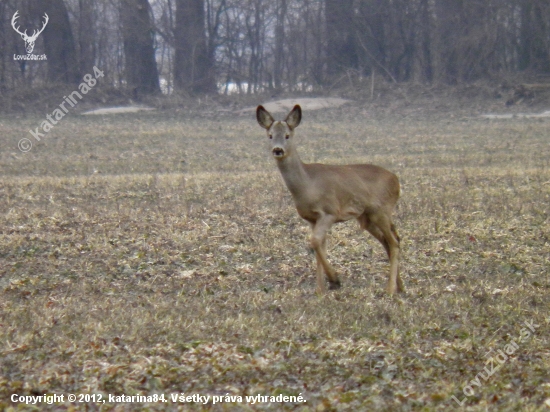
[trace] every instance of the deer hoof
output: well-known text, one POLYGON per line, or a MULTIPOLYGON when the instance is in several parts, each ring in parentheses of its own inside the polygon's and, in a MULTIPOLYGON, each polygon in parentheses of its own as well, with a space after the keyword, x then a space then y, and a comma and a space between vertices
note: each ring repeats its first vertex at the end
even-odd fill
POLYGON ((336 290, 341 288, 341 284, 340 280, 332 281, 329 280, 329 290, 336 290))
POLYGON ((386 290, 387 294, 392 295, 394 295, 396 291, 396 289, 397 289, 395 285, 391 286, 393 285, 388 285, 386 288, 386 290))

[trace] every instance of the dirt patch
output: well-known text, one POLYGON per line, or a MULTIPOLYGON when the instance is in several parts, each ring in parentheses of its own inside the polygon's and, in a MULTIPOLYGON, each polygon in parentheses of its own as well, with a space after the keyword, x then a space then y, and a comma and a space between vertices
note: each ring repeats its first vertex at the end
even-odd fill
POLYGON ((512 113, 504 114, 483 114, 479 117, 490 119, 502 119, 525 118, 550 118, 550 110, 540 113, 522 113, 510 114, 512 113))
MULTIPOLYGON (((300 105, 302 109, 307 111, 316 110, 339 107, 347 103, 351 103, 351 100, 334 97, 321 97, 317 98, 301 98, 285 99, 264 103, 263 106, 270 112, 277 113, 290 111, 296 104, 300 105)), ((247 114, 256 110, 256 106, 244 108, 238 112, 242 115, 247 114)))
POLYGON ((141 111, 147 111, 156 110, 155 108, 135 106, 122 106, 120 107, 113 107, 96 109, 88 111, 81 113, 84 115, 97 115, 114 114, 131 113, 135 113, 141 111))

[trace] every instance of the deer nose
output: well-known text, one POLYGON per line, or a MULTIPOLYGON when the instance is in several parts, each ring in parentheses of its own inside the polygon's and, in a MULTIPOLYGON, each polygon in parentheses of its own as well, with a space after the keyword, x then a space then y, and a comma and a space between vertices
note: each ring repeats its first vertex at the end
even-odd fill
POLYGON ((284 149, 277 147, 272 150, 272 152, 274 157, 279 158, 284 156, 284 149))

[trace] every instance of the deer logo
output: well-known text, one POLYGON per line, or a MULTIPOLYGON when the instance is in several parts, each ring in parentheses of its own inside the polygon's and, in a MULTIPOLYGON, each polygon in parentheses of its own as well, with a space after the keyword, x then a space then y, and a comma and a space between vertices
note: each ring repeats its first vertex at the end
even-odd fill
POLYGON ((13 16, 11 23, 13 28, 17 33, 21 35, 22 38, 25 42, 25 47, 28 54, 32 54, 35 44, 35 42, 40 33, 44 30, 49 20, 48 14, 44 13, 44 20, 42 28, 39 30, 34 30, 32 35, 30 36, 27 35, 27 29, 23 33, 19 29, 20 25, 16 27, 16 20, 19 18, 18 9, 13 16))

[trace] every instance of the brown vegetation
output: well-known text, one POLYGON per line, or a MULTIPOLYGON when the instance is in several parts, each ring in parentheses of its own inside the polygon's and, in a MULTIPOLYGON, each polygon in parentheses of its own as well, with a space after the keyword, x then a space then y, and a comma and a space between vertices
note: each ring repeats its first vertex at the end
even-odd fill
MULTIPOLYGON (((262 143, 264 138, 253 117, 200 113, 144 113, 103 118, 67 116, 26 155, 16 150, 17 141, 43 120, 42 116, 0 118, 0 339, 0 409, 9 408, 11 394, 75 393, 128 394, 180 393, 210 395, 304 395, 306 404, 276 404, 74 404, 78 410, 281 410, 449 410, 458 407, 452 396, 465 400, 465 410, 542 411, 549 402, 549 236, 550 173, 548 153, 548 119, 483 120, 461 115, 420 115, 412 108, 373 112, 364 107, 344 106, 337 109, 308 113, 299 135, 302 159, 327 163, 373 162, 396 172, 403 186, 396 218, 402 240, 402 273, 408 294, 393 298, 382 293, 387 265, 384 250, 350 223, 333 228, 328 245, 332 261, 347 286, 320 298, 311 293, 315 283, 312 257, 304 246, 309 229, 296 214, 292 201, 262 143), (497 371, 465 398, 464 387, 484 369, 490 356, 518 338, 526 320, 538 325, 536 330, 497 371)), ((40 405, 41 410, 59 410, 59 405, 40 405)))

